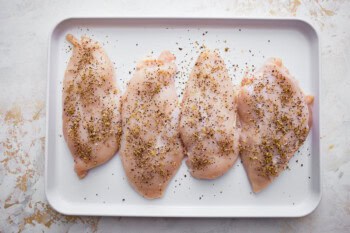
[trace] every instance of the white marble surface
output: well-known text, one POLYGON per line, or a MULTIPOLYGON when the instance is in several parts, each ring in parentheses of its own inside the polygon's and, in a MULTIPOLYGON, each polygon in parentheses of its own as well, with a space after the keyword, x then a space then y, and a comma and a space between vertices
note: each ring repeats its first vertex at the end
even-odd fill
POLYGON ((155 232, 329 232, 350 232, 350 69, 350 1, 342 0, 327 1, 271 0, 266 1, 250 0, 167 0, 141 1, 131 0, 81 1, 50 1, 38 0, 10 1, 0 0, 0 232, 155 232), (69 217, 60 215, 50 208, 45 199, 43 186, 45 122, 45 105, 48 37, 53 27, 59 20, 72 16, 220 16, 283 17, 292 16, 309 20, 319 31, 321 42, 321 145, 323 160, 323 198, 318 208, 311 214, 303 218, 289 219, 194 219, 142 218, 69 217))

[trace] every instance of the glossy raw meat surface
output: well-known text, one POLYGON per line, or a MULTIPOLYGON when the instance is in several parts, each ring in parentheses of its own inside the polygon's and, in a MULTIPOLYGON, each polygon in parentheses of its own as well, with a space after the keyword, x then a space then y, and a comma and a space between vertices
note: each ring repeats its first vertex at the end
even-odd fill
POLYGON ((252 77, 248 77, 243 80, 238 99, 238 111, 242 127, 240 139, 240 153, 243 164, 250 181, 253 191, 258 192, 265 188, 288 166, 288 162, 295 153, 304 142, 309 132, 312 122, 311 105, 314 97, 304 95, 297 82, 290 74, 280 59, 271 58, 252 77))
POLYGON ((120 92, 115 80, 114 67, 101 46, 84 35, 80 41, 68 33, 67 40, 73 44, 73 53, 67 67, 63 83, 63 135, 74 158, 75 166, 75 171, 80 178, 84 178, 89 170, 106 162, 115 155, 119 147, 121 131, 120 92))
POLYGON ((239 134, 239 130, 237 126, 237 107, 233 85, 231 80, 228 75, 227 69, 223 60, 216 51, 205 50, 200 55, 196 62, 186 86, 183 97, 180 127, 181 135, 186 151, 188 157, 187 164, 193 177, 201 179, 214 179, 221 176, 231 168, 237 159, 239 151, 238 146, 239 134))
POLYGON ((179 134, 179 118, 180 110, 176 93, 174 80, 176 72, 175 57, 169 51, 163 51, 158 59, 154 59, 148 58, 138 63, 136 70, 132 78, 128 84, 126 92, 123 97, 122 111, 123 131, 121 143, 121 156, 124 169, 129 181, 136 191, 146 198, 152 199, 161 197, 163 194, 168 184, 179 168, 184 154, 179 134))

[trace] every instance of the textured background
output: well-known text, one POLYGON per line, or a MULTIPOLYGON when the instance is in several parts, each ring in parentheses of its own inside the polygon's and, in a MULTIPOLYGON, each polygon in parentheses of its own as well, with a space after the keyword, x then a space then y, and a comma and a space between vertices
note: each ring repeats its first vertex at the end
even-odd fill
POLYGON ((260 1, 256 0, 164 0, 142 1, 131 0, 87 1, 52 1, 36 0, 14 1, 0 0, 0 232, 166 232, 269 232, 350 232, 350 66, 350 1, 342 0, 327 1, 275 0, 260 1), (323 198, 318 208, 309 216, 293 219, 200 219, 136 218, 74 217, 63 216, 51 209, 45 200, 43 175, 44 167, 45 110, 48 38, 54 25, 63 18, 74 16, 134 16, 206 16, 297 17, 302 18, 311 22, 319 30, 321 42, 321 144, 323 160, 323 198))

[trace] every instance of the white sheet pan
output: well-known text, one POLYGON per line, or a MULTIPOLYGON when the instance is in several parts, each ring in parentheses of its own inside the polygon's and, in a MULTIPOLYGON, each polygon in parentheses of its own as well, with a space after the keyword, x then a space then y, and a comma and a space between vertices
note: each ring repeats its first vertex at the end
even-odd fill
POLYGON ((52 207, 62 213, 72 215, 132 216, 204 217, 294 217, 306 215, 316 209, 321 197, 321 161, 319 139, 319 41, 315 29, 304 21, 292 19, 203 18, 71 18, 60 22, 54 29, 50 39, 48 73, 47 112, 46 162, 45 177, 47 199, 52 207), (260 67, 268 57, 280 57, 290 71, 296 78, 305 92, 315 96, 313 120, 313 128, 304 145, 290 162, 289 169, 282 174, 267 189, 258 194, 253 194, 240 159, 230 171, 221 178, 211 181, 197 180, 191 177, 184 163, 170 184, 163 198, 156 200, 146 200, 136 193, 127 182, 118 153, 109 163, 90 171, 85 179, 79 180, 73 170, 73 160, 62 135, 62 105, 61 100, 63 76, 71 53, 68 42, 64 39, 68 32, 78 37, 85 34, 100 42, 104 47, 116 68, 117 80, 123 91, 131 76, 136 62, 148 55, 158 56, 161 51, 167 49, 176 55, 179 72, 176 78, 176 83, 179 97, 197 56, 203 47, 219 50, 227 65, 234 84, 238 84, 246 72, 250 72, 260 67))

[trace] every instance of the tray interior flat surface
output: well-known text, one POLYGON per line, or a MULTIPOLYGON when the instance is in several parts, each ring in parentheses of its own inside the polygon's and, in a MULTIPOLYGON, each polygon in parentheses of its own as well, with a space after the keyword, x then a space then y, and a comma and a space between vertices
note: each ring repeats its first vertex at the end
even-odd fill
POLYGON ((56 26, 52 34, 49 51, 48 96, 48 117, 46 151, 46 195, 53 208, 65 214, 119 216, 240 217, 267 217, 300 216, 307 214, 316 208, 321 196, 319 137, 319 58, 318 37, 313 28, 305 22, 297 20, 266 19, 127 19, 75 18, 63 21, 56 26), (267 189, 258 194, 253 194, 240 159, 229 172, 219 179, 207 181, 192 178, 184 162, 170 184, 163 198, 156 200, 147 200, 138 195, 127 182, 118 154, 108 163, 90 171, 85 179, 79 180, 73 170, 73 160, 62 135, 62 106, 61 99, 63 78, 67 63, 71 54, 70 45, 65 39, 67 32, 79 37, 85 34, 101 43, 111 59, 115 63, 117 82, 123 91, 132 74, 137 61, 147 56, 158 56, 162 50, 169 50, 177 56, 178 73, 176 79, 177 90, 180 97, 186 81, 198 55, 203 48, 218 49, 226 64, 234 84, 238 84, 244 75, 258 68, 270 57, 280 57, 289 70, 296 78, 305 92, 315 97, 313 118, 314 125, 305 143, 290 161, 290 169, 281 174, 267 189))

